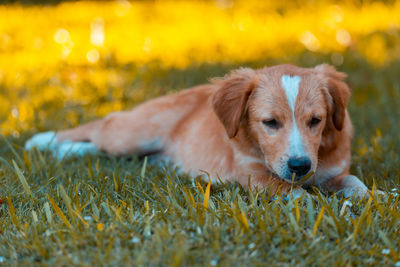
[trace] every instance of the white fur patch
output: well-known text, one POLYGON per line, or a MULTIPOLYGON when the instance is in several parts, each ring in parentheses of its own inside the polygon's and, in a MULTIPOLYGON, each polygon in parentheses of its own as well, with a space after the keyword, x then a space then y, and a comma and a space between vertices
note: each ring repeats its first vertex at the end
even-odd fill
POLYGON ((64 141, 66 142, 59 143, 55 148, 52 153, 59 159, 74 155, 81 156, 85 154, 94 154, 98 152, 98 150, 96 146, 92 143, 88 142, 78 142, 64 141))
POLYGON ((288 75, 283 75, 281 78, 282 86, 285 91, 288 103, 292 111, 293 124, 291 132, 289 138, 289 148, 291 157, 300 157, 305 156, 303 145, 302 138, 297 126, 294 113, 295 111, 295 104, 299 89, 299 86, 301 79, 299 76, 294 76, 292 77, 288 75))
POLYGON ((31 150, 35 147, 36 147, 40 150, 48 149, 52 149, 57 143, 57 140, 55 132, 51 131, 47 132, 45 132, 37 134, 32 137, 28 140, 26 141, 25 146, 24 146, 26 150, 31 150))
POLYGON ((73 155, 94 154, 99 151, 93 143, 85 142, 78 142, 64 141, 58 144, 57 140, 56 133, 52 131, 46 132, 37 134, 32 137, 26 141, 24 148, 29 151, 36 147, 40 150, 44 150, 49 149, 53 154, 53 155, 59 159, 69 156, 73 155))
POLYGON ((290 156, 299 157, 301 157, 305 155, 304 149, 303 147, 302 138, 297 126, 296 123, 295 119, 293 117, 293 125, 289 138, 290 143, 289 147, 290 151, 290 156))
POLYGON ((349 176, 344 177, 342 181, 342 189, 339 191, 343 192, 344 196, 347 197, 363 197, 367 194, 368 190, 368 189, 364 184, 363 182, 359 180, 356 176, 352 175, 347 175, 349 176))
POLYGON ((284 88, 289 105, 291 107, 293 114, 295 109, 295 104, 299 89, 299 86, 301 79, 299 76, 294 76, 292 77, 288 75, 284 75, 281 77, 282 87, 284 88))

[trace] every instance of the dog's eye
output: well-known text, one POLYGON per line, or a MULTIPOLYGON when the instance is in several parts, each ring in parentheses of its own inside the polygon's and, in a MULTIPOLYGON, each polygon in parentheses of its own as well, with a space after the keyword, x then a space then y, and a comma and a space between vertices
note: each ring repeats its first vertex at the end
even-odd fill
POLYGON ((265 125, 270 128, 274 129, 278 129, 280 126, 279 122, 275 119, 266 119, 268 120, 264 120, 262 121, 264 125, 265 125))
POLYGON ((314 117, 314 119, 313 117, 309 123, 309 127, 312 128, 318 125, 321 121, 321 119, 314 117))

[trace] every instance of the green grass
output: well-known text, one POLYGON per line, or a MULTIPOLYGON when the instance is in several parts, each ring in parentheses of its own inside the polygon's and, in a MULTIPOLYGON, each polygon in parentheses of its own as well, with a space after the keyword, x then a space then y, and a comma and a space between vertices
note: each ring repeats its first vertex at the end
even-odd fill
MULTIPOLYGON (((212 185, 207 207, 207 183, 203 181, 192 183, 192 177, 175 172, 170 166, 135 158, 113 158, 102 154, 80 158, 71 158, 58 162, 47 152, 24 152, 22 145, 29 136, 36 132, 67 127, 93 119, 97 106, 115 100, 115 96, 96 96, 96 85, 88 83, 86 89, 94 95, 89 103, 44 102, 30 131, 20 132, 18 137, 8 136, 0 140, 0 265, 123 265, 221 266, 272 265, 276 266, 299 265, 343 266, 348 265, 400 265, 399 246, 400 206, 398 197, 376 198, 352 203, 353 218, 343 207, 343 201, 334 196, 326 197, 316 193, 315 200, 306 195, 299 201, 277 199, 269 204, 268 192, 250 192, 237 183, 212 185), (74 120, 67 119, 71 112, 75 115, 74 120)), ((356 132, 353 144, 353 172, 370 187, 374 184, 383 191, 399 190, 400 164, 399 120, 400 116, 400 61, 376 69, 361 58, 347 53, 343 64, 339 69, 349 74, 348 81, 354 92, 349 108, 356 132)), ((184 70, 159 68, 156 63, 145 67, 112 65, 103 68, 112 68, 126 77, 123 93, 118 99, 126 109, 146 99, 208 81, 210 77, 219 76, 240 65, 255 67, 285 62, 308 66, 329 61, 329 57, 305 53, 295 58, 230 64, 196 65, 184 70)), ((41 92, 39 83, 31 92, 41 92)))

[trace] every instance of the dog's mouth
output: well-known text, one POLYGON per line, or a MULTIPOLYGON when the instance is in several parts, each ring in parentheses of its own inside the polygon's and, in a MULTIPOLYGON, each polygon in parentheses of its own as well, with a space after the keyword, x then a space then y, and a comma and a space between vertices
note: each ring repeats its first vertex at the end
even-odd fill
POLYGON ((270 171, 270 176, 273 178, 284 181, 290 183, 296 182, 294 181, 292 181, 291 178, 286 177, 278 175, 277 172, 273 171, 270 171))
POLYGON ((296 185, 301 185, 307 182, 315 173, 314 171, 310 170, 307 174, 301 176, 297 176, 295 173, 290 173, 290 176, 284 177, 282 177, 273 172, 273 177, 277 178, 286 182, 296 185))
MULTIPOLYGON (((301 175, 299 175, 287 169, 285 169, 281 175, 277 174, 280 172, 275 170, 275 168, 271 165, 267 164, 267 168, 269 169, 270 175, 273 178, 275 178, 286 182, 292 184, 297 185, 301 185, 309 181, 314 176, 315 172, 314 167, 313 169, 314 165, 313 163, 312 166, 309 171, 305 174, 301 175)), ((281 168, 279 167, 278 167, 278 171, 281 168)))

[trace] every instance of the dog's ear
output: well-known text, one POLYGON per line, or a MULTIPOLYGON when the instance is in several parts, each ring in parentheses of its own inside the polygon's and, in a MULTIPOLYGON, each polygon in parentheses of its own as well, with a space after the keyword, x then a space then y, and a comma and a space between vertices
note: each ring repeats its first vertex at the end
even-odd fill
POLYGON ((351 95, 351 92, 348 85, 342 80, 348 76, 344 73, 336 71, 334 67, 326 64, 315 66, 315 70, 319 73, 323 75, 326 82, 327 89, 332 101, 330 113, 334 125, 337 130, 341 131, 343 127, 346 114, 346 109, 349 99, 351 95))
POLYGON ((215 113, 224 126, 229 137, 232 138, 237 134, 240 123, 245 113, 248 99, 256 83, 256 74, 254 70, 249 68, 242 68, 234 71, 222 78, 215 78, 211 80, 212 83, 217 85, 218 89, 213 96, 212 101, 212 105, 215 113))

